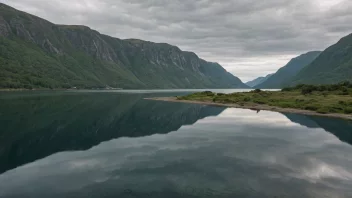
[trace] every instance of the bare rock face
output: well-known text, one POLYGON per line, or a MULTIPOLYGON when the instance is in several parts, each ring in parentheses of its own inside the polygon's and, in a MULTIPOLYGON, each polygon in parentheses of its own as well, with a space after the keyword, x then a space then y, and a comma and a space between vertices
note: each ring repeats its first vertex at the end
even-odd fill
POLYGON ((13 28, 15 32, 14 32, 17 36, 29 41, 34 42, 36 42, 35 41, 31 35, 30 31, 25 27, 22 20, 18 18, 14 18, 10 21, 10 25, 12 29, 13 28))
POLYGON ((58 49, 51 43, 49 39, 46 38, 46 40, 45 38, 41 46, 46 50, 52 53, 57 54, 63 54, 58 50, 60 49, 58 49))

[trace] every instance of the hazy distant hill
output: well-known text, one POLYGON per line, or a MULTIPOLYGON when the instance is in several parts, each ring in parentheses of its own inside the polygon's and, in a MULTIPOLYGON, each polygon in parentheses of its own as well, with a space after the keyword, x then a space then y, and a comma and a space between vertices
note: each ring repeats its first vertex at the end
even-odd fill
POLYGON ((78 87, 92 88, 97 87, 140 88, 248 88, 238 78, 229 73, 218 64, 209 62, 199 58, 195 53, 182 51, 177 47, 163 43, 154 43, 135 39, 123 40, 104 35, 85 26, 77 26, 57 25, 32 15, 20 11, 0 3, 0 88, 20 88, 43 87, 47 88, 78 87))
POLYGON ((253 87, 264 82, 265 81, 274 74, 268 74, 267 76, 263 77, 259 77, 253 80, 246 83, 245 84, 251 87, 253 87))
POLYGON ((292 81, 291 84, 292 85, 303 83, 310 84, 329 84, 336 83, 347 80, 352 81, 352 34, 344 37, 335 44, 331 46, 325 50, 310 64, 299 72, 292 81))
POLYGON ((293 77, 300 71, 305 67, 308 65, 318 57, 321 52, 317 51, 313 51, 301 55, 297 57, 290 60, 285 66, 281 68, 274 74, 262 83, 257 85, 256 88, 282 88, 290 84, 293 77))

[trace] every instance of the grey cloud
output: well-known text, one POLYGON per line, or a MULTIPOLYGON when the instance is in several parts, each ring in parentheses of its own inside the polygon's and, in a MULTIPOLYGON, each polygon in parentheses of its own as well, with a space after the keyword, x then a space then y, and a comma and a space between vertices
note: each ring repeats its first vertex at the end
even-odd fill
MULTIPOLYGON (((47 19, 55 23, 66 24, 80 24, 89 26, 105 34, 121 38, 136 38, 158 42, 166 42, 178 46, 184 50, 196 52, 199 56, 210 61, 221 63, 227 69, 244 80, 248 80, 253 77, 266 74, 267 70, 262 69, 261 64, 249 74, 246 64, 238 64, 237 59, 258 57, 262 58, 266 56, 272 60, 272 56, 287 56, 286 62, 293 57, 311 50, 322 50, 334 43, 340 38, 350 33, 352 29, 349 24, 352 19, 352 2, 348 0, 338 0, 334 1, 324 0, 269 0, 265 1, 251 0, 196 0, 192 1, 184 0, 91 0, 78 1, 66 0, 57 1, 51 0, 4 0, 4 2, 14 7, 34 14, 47 19)), ((284 65, 281 60, 266 66, 271 72, 284 65)))

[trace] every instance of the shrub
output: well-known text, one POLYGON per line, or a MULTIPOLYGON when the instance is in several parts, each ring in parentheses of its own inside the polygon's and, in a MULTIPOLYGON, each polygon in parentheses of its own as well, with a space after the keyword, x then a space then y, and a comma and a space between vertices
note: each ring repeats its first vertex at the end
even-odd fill
POLYGON ((325 97, 327 97, 329 95, 328 92, 325 91, 321 94, 325 97))
POLYGON ((352 114, 352 107, 348 107, 344 109, 344 113, 348 114, 352 114))
POLYGON ((233 102, 229 99, 227 98, 223 101, 226 103, 231 103, 233 102))
POLYGON ((349 95, 348 89, 346 87, 342 87, 341 90, 342 91, 338 94, 341 95, 349 95))
POLYGON ((246 97, 242 99, 244 100, 242 101, 248 102, 252 99, 250 97, 246 97))
POLYGON ((254 93, 259 93, 263 91, 260 89, 256 89, 249 92, 254 93))
POLYGON ((287 87, 285 88, 284 88, 280 91, 286 92, 293 91, 295 89, 291 87, 287 87))
POLYGON ((32 90, 33 89, 32 85, 29 85, 28 84, 24 85, 24 88, 27 89, 32 90))
POLYGON ((267 103, 261 100, 255 100, 252 102, 259 104, 265 104, 267 103))
POLYGON ((72 86, 68 84, 64 84, 63 83, 62 88, 68 89, 72 87, 72 86))
POLYGON ((342 91, 337 94, 339 95, 349 95, 349 93, 347 92, 342 91))
POLYGON ((348 87, 352 84, 348 81, 342 81, 344 82, 341 82, 337 85, 348 87))
POLYGON ((221 93, 217 93, 217 96, 223 96, 227 94, 221 93))
POLYGON ((334 106, 330 107, 330 109, 331 111, 329 112, 336 112, 343 111, 343 107, 339 106, 334 106))
POLYGON ((215 94, 213 92, 209 91, 204 91, 200 93, 203 95, 210 96, 214 96, 215 94))
POLYGON ((338 104, 342 105, 346 105, 346 102, 344 101, 339 101, 338 104))
POLYGON ((302 103, 306 101, 303 99, 296 99, 295 102, 298 103, 302 103))
POLYGON ((343 108, 335 106, 331 107, 328 108, 328 109, 330 113, 337 113, 342 111, 343 109, 343 108))
POLYGON ((325 108, 319 108, 316 112, 323 114, 326 114, 330 112, 329 109, 325 108))
POLYGON ((295 85, 297 86, 293 88, 297 89, 301 89, 305 86, 307 85, 303 84, 299 84, 297 85, 295 85))
POLYGON ((305 95, 310 94, 314 91, 313 90, 312 87, 304 87, 303 89, 302 87, 301 94, 305 95))
POLYGON ((319 109, 318 108, 317 106, 309 105, 307 107, 306 105, 304 109, 307 110, 315 111, 319 109))
POLYGON ((321 91, 320 92, 328 90, 326 89, 328 88, 324 85, 321 85, 317 87, 317 91, 321 91))

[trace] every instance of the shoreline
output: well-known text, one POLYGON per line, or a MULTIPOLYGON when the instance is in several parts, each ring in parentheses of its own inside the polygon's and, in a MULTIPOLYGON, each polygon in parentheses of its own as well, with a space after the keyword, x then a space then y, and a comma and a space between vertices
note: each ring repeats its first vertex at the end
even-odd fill
POLYGON ((1 92, 13 92, 28 91, 57 91, 70 90, 68 89, 0 89, 1 92))
POLYGON ((157 97, 153 98, 145 98, 143 99, 150 100, 169 102, 186 103, 214 106, 224 107, 235 108, 243 109, 258 110, 270 111, 284 113, 293 113, 306 115, 327 117, 338 118, 348 120, 352 120, 352 115, 349 114, 331 113, 324 114, 315 112, 315 111, 296 109, 288 108, 284 108, 272 106, 256 104, 257 105, 246 105, 242 106, 238 104, 228 104, 224 103, 206 102, 202 101, 186 100, 179 100, 175 97, 157 97))
POLYGON ((0 89, 0 92, 14 92, 27 91, 31 92, 29 91, 75 91, 84 90, 82 91, 89 90, 104 90, 102 91, 111 90, 125 90, 123 89, 66 89, 62 88, 54 89, 48 89, 45 88, 41 89, 0 89))

